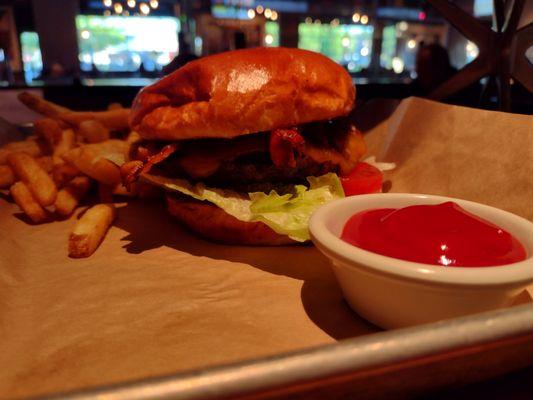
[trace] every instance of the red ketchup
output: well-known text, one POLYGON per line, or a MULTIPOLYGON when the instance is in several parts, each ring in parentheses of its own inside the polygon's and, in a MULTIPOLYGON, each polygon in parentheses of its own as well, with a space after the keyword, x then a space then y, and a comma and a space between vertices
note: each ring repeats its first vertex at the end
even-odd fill
POLYGON ((462 209, 458 204, 451 202, 436 205, 418 205, 397 209, 373 209, 357 213, 348 220, 342 232, 341 239, 360 248, 387 256, 415 262, 453 267, 479 267, 503 265, 525 260, 526 252, 522 244, 509 233, 493 224, 462 209))

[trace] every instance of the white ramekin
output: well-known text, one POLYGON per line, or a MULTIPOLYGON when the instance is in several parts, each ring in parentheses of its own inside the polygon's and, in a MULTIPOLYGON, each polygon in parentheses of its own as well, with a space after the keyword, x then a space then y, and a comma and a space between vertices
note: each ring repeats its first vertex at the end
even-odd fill
POLYGON ((533 223, 511 213, 485 205, 463 200, 439 196, 416 194, 370 194, 350 197, 327 204, 316 211, 310 221, 311 237, 318 249, 330 259, 333 269, 347 302, 360 315, 375 324, 384 328, 397 328, 495 309, 511 305, 517 295, 533 282, 533 223), (467 268, 463 267, 447 267, 411 262, 385 256, 361 249, 345 242, 339 238, 346 221, 357 212, 374 208, 396 208, 419 204, 438 204, 447 201, 454 201, 467 210, 499 226, 514 235, 526 248, 527 260, 503 266, 467 268))

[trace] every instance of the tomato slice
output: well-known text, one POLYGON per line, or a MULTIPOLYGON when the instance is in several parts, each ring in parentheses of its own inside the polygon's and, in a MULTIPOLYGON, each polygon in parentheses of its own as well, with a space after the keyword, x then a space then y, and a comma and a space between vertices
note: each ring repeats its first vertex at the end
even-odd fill
POLYGON ((383 174, 379 169, 365 162, 359 162, 353 170, 346 176, 340 178, 346 196, 348 196, 380 192, 382 187, 383 179, 383 174))

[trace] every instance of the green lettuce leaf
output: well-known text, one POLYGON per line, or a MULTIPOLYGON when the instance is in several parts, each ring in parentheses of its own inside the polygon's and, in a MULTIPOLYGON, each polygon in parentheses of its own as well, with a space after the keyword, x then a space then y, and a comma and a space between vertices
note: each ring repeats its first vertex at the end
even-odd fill
POLYGON ((303 185, 295 185, 293 194, 280 195, 273 190, 268 194, 260 192, 250 193, 239 193, 231 190, 206 187, 203 183, 194 184, 182 179, 174 179, 157 175, 147 174, 142 175, 142 179, 150 183, 161 187, 168 191, 175 191, 192 197, 198 200, 208 201, 223 209, 227 213, 242 221, 248 222, 257 221, 263 222, 277 233, 287 235, 293 240, 303 242, 309 240, 308 223, 310 216, 319 206, 336 199, 344 197, 344 194, 341 183, 337 175, 332 172, 319 177, 308 177, 309 188, 303 185))

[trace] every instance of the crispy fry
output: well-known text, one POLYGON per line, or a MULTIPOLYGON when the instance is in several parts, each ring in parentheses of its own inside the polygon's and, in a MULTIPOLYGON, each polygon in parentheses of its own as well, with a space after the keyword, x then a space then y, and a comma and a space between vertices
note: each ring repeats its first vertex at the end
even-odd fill
POLYGON ((124 141, 118 140, 108 140, 104 142, 84 145, 69 151, 63 157, 66 161, 74 165, 85 174, 98 181, 107 185, 114 186, 121 182, 119 167, 116 165, 121 165, 124 161, 124 155, 127 149, 127 145, 124 141))
POLYGON ((55 209, 56 213, 62 216, 67 216, 71 214, 78 205, 80 201, 87 193, 90 187, 90 179, 85 176, 74 177, 63 189, 61 189, 58 193, 55 203, 55 209))
POLYGON ((110 139, 110 133, 109 129, 97 120, 88 120, 80 123, 79 126, 78 131, 85 140, 89 143, 96 143, 104 141, 110 139))
POLYGON ((72 112, 60 114, 59 117, 62 121, 74 126, 79 126, 83 121, 92 120, 96 120, 100 122, 110 130, 122 130, 129 127, 129 116, 130 110, 128 109, 121 108, 119 109, 95 112, 72 112))
POLYGON ((70 112, 71 110, 67 108, 63 107, 51 102, 45 100, 28 92, 23 92, 18 95, 19 102, 20 101, 29 108, 41 114, 51 118, 57 118, 61 113, 70 112))
POLYGON ((130 131, 130 132, 126 138, 126 142, 130 145, 140 140, 141 140, 141 138, 140 134, 136 131, 130 131))
POLYGON ((53 153, 54 164, 63 164, 61 157, 76 146, 76 139, 74 131, 71 129, 67 129, 62 131, 61 136, 59 141, 54 148, 53 153))
POLYGON ((12 185, 10 191, 11 195, 17 204, 23 211, 34 223, 38 223, 42 222, 47 219, 47 213, 39 204, 34 198, 31 193, 27 186, 22 182, 17 182, 12 185))
POLYGON ((116 216, 116 207, 112 204, 98 204, 87 211, 76 224, 69 238, 68 248, 69 256, 75 258, 89 257, 97 248, 103 239, 106 233, 116 216))
POLYGON ((34 122, 34 130, 37 136, 44 139, 52 147, 56 146, 61 139, 62 135, 62 129, 60 125, 56 120, 49 118, 44 118, 34 122))
POLYGON ((6 165, 0 165, 0 188, 7 188, 11 186, 14 183, 16 179, 14 174, 10 166, 6 165))
POLYGON ((12 169, 16 177, 26 183, 31 192, 40 205, 44 207, 48 206, 54 203, 57 195, 57 189, 55 184, 51 178, 47 173, 34 158, 27 154, 22 152, 15 152, 8 155, 8 164, 12 169))
POLYGON ((107 109, 110 110, 122 109, 123 108, 122 104, 121 104, 117 102, 113 102, 108 105, 107 109))
POLYGON ((58 188, 62 188, 64 186, 74 178, 82 174, 80 170, 71 164, 64 162, 60 164, 59 163, 54 165, 52 173, 53 180, 58 188))
POLYGON ((7 158, 10 153, 17 152, 23 152, 35 157, 42 156, 43 152, 37 141, 33 140, 24 140, 26 141, 12 142, 7 144, 0 149, 0 165, 3 165, 7 163, 7 158))
POLYGON ((36 159, 39 165, 48 173, 52 172, 53 168, 53 160, 51 156, 43 156, 36 159))

